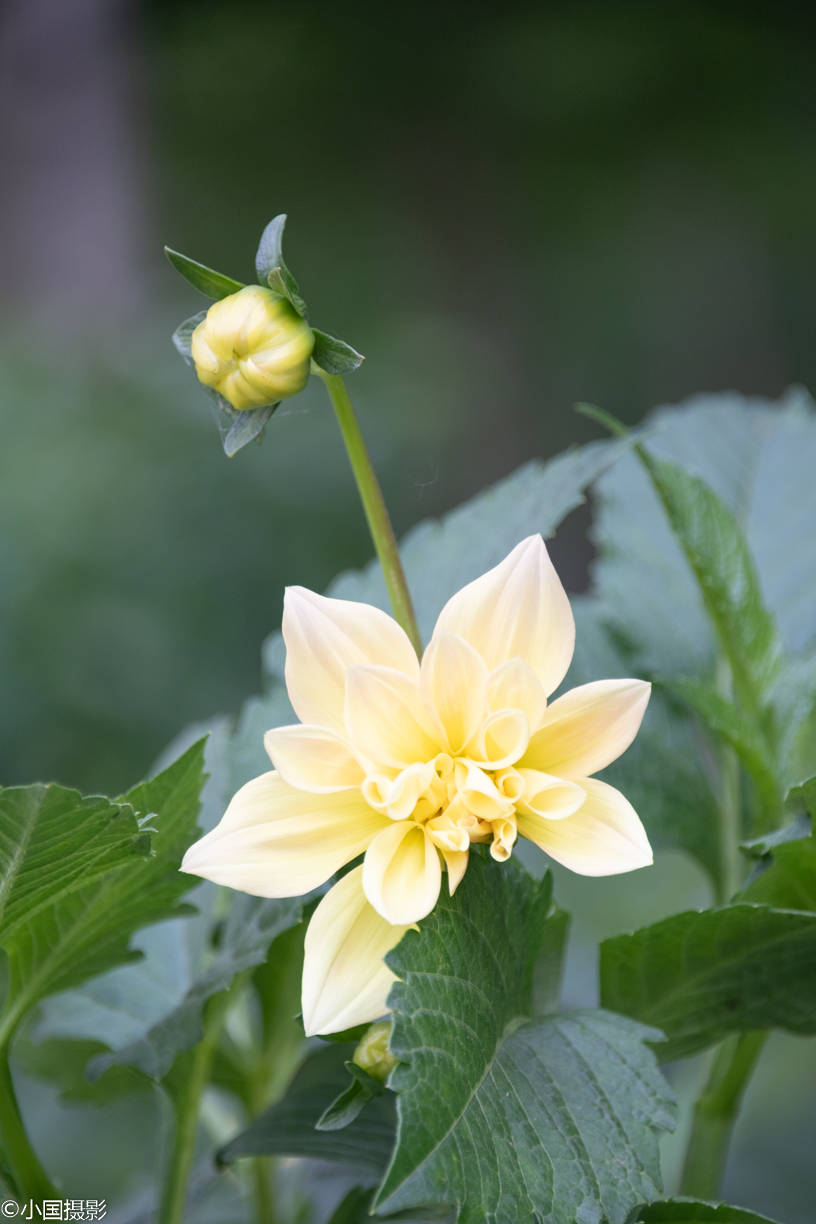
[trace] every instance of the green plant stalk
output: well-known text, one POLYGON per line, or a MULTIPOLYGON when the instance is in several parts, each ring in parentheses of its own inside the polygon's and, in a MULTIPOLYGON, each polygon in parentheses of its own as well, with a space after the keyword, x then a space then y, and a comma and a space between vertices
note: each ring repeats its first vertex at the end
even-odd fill
POLYGON ((40 1203, 44 1200, 61 1198, 62 1194, 51 1182, 32 1147, 21 1116, 8 1060, 8 1042, 0 1046, 0 1147, 18 1193, 25 1200, 40 1203))
POLYGON ((255 1224, 275 1224, 275 1216, 271 1180, 273 1172, 273 1163, 270 1157, 257 1156, 251 1159, 251 1167, 253 1194, 255 1210, 255 1224))
MULTIPOLYGON (((727 904, 739 888, 743 877, 740 846, 743 835, 741 823, 740 767, 738 758, 733 748, 725 742, 721 742, 719 750, 720 762, 719 830, 720 866, 717 883, 717 899, 719 904, 727 904)), ((720 658, 717 665, 716 683, 719 694, 730 700, 732 684, 730 668, 726 659, 720 658)))
POLYGON ((345 385, 341 376, 317 370, 325 384, 334 409, 360 495, 368 525, 383 572, 395 619, 405 631, 419 656, 423 650, 411 599, 392 526, 383 495, 345 385))
POLYGON ((766 1032, 748 1032, 725 1040, 716 1052, 705 1087, 695 1106, 692 1128, 686 1152, 681 1181, 681 1194, 710 1201, 719 1197, 732 1132, 744 1093, 767 1037, 766 1032))
POLYGON ((229 1005, 233 998, 236 984, 243 986, 245 978, 241 975, 231 988, 214 997, 207 1007, 203 1036, 198 1045, 184 1055, 173 1070, 173 1074, 178 1076, 174 1099, 175 1125, 172 1150, 164 1181, 157 1224, 182 1224, 185 1217, 184 1213, 187 1185, 194 1157, 201 1099, 208 1082, 213 1059, 229 1005))

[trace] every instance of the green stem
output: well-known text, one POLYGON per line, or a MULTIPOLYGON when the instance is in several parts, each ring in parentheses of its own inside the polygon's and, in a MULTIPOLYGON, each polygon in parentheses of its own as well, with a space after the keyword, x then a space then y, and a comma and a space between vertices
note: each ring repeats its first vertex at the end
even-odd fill
POLYGON ((32 1200, 37 1203, 47 1199, 62 1198, 61 1193, 50 1180, 32 1147, 21 1117, 8 1059, 8 1045, 4 1044, 0 1049, 0 1147, 18 1193, 25 1201, 32 1200))
MULTIPOLYGON (((208 1082, 213 1059, 228 1007, 233 997, 233 988, 214 997, 207 1007, 203 1038, 194 1048, 183 1055, 173 1070, 175 1123, 173 1146, 165 1178, 158 1217, 158 1224, 183 1224, 187 1185, 194 1157, 201 1098, 208 1082)), ((242 977, 235 981, 244 983, 242 977)))
POLYGON ((396 540, 383 495, 342 377, 318 371, 326 386, 333 405, 363 506, 368 525, 383 572, 395 619, 405 631, 419 656, 422 649, 411 598, 399 554, 396 540))
POLYGON ((705 1087, 695 1106, 692 1128, 686 1152, 681 1183, 681 1194, 706 1200, 716 1199, 719 1195, 732 1132, 745 1089, 767 1037, 766 1032, 750 1032, 724 1040, 715 1056, 705 1087))
MULTIPOLYGON (((740 844, 742 838, 740 780, 740 765, 735 751, 726 742, 721 742, 719 751, 720 759, 719 831, 720 867, 717 883, 717 899, 720 904, 727 904, 739 888, 743 877, 740 844)), ((731 699, 731 672, 727 661, 722 658, 718 661, 716 679, 718 692, 726 699, 731 699)))
POLYGON ((272 1193, 272 1158, 259 1156, 251 1159, 251 1165, 253 1185, 253 1194, 255 1209, 255 1224, 275 1224, 275 1214, 272 1193))

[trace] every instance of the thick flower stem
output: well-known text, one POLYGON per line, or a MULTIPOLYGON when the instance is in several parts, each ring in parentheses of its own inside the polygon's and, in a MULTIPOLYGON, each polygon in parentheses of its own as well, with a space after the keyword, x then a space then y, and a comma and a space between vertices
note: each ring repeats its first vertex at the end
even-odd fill
POLYGON ((410 594, 399 555, 396 539, 381 489, 346 388, 341 376, 318 371, 326 386, 333 405, 363 506, 369 528, 383 572, 395 619, 405 631, 419 656, 422 648, 410 594))
POLYGON ((17 1193, 27 1202, 32 1200, 36 1203, 62 1197, 48 1177, 32 1147, 21 1117, 8 1060, 8 1045, 0 1047, 0 1147, 4 1161, 13 1179, 17 1193))
POLYGON ((705 1087, 695 1106, 692 1128, 686 1152, 681 1183, 681 1194, 706 1200, 716 1199, 719 1195, 732 1132, 744 1092, 767 1037, 766 1032, 750 1032, 724 1040, 715 1056, 705 1087))
MULTIPOLYGON (((210 1001, 206 1013, 204 1035, 198 1045, 180 1057, 171 1074, 175 1121, 173 1145, 165 1178, 158 1217, 158 1224, 182 1224, 185 1218, 185 1203, 188 1181, 194 1157, 201 1099, 208 1082, 213 1059, 229 1004, 234 996, 234 985, 231 990, 222 992, 210 1001)), ((242 986, 245 981, 243 975, 235 981, 242 986)))

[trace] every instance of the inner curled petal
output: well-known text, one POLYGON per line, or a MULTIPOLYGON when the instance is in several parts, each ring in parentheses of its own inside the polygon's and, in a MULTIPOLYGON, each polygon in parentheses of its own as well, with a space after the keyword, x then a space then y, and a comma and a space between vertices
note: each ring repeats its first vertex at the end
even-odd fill
POLYGON ((525 716, 520 710, 506 709, 490 714, 480 731, 467 747, 467 755, 470 760, 491 770, 498 770, 514 764, 525 754, 529 740, 529 726, 525 716))
POLYGON ((457 761, 455 774, 459 797, 469 812, 480 820, 489 821, 500 818, 512 810, 512 804, 502 796, 492 779, 477 765, 471 762, 457 761))
POLYGON ((493 839, 490 849, 491 858, 499 862, 504 862, 510 858, 517 836, 517 829, 515 819, 509 817, 492 822, 492 833, 493 839))
POLYGON ((585 801, 586 793, 581 786, 573 782, 564 780, 534 769, 521 768, 517 771, 524 784, 524 794, 516 802, 518 812, 523 815, 540 817, 550 820, 559 820, 569 817, 579 809, 585 801))
POLYGON ((410 766, 400 772, 389 785, 387 799, 387 814, 394 820, 399 821, 407 819, 414 811, 420 798, 431 785, 435 776, 432 763, 418 763, 410 766))

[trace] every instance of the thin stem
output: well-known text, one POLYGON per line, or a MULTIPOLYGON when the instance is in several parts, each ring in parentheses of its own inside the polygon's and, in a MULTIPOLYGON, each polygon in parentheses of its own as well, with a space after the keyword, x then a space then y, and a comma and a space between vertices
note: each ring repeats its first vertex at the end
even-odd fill
MULTIPOLYGON (((739 887, 743 877, 740 844, 742 838, 740 782, 740 766, 735 750, 722 740, 719 750, 720 764, 719 827, 720 869, 717 882, 717 899, 720 904, 727 904, 739 887)), ((716 679, 718 692, 727 699, 731 698, 731 672, 727 660, 722 658, 718 661, 716 679)))
POLYGON ((233 997, 233 990, 221 992, 211 1000, 207 1009, 203 1037, 196 1047, 182 1056, 172 1073, 175 1081, 174 1103, 175 1115, 175 1127, 172 1152, 164 1183, 157 1224, 183 1224, 187 1185, 194 1157, 201 1098, 208 1082, 212 1062, 228 1007, 233 997))
POLYGON ((251 1166, 255 1212, 255 1224, 275 1224, 275 1215, 271 1181, 273 1169, 271 1157, 258 1156, 251 1160, 251 1166))
POLYGON ((685 1195, 706 1200, 716 1199, 719 1195, 732 1132, 746 1087, 767 1037, 766 1032, 750 1032, 724 1041, 715 1055, 705 1087, 695 1106, 692 1128, 686 1152, 680 1191, 685 1195))
POLYGON ((368 525, 383 572, 395 619, 405 631, 419 656, 422 648, 410 594, 401 562, 393 529, 383 495, 342 377, 318 371, 326 386, 333 405, 363 506, 368 525))
POLYGON ((21 1116, 8 1060, 8 1045, 3 1045, 0 1049, 0 1144, 5 1162, 12 1176, 17 1191, 24 1200, 38 1202, 61 1197, 61 1193, 50 1180, 32 1147, 21 1116))

